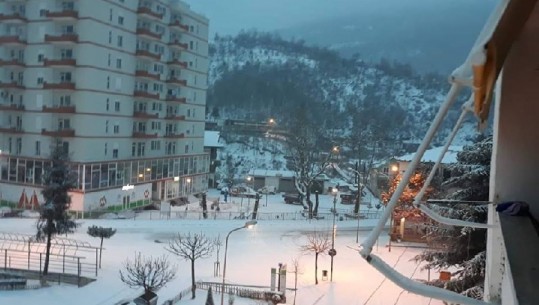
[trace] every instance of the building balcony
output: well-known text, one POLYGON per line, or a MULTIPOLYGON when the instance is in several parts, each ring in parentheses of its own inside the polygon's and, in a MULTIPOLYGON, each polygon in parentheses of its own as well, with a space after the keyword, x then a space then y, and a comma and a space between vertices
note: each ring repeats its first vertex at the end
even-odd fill
POLYGON ((132 135, 133 138, 157 138, 158 136, 158 134, 157 133, 149 134, 151 133, 141 132, 134 131, 132 135))
POLYGON ((21 127, 17 127, 13 126, 1 127, 0 125, 0 133, 24 133, 24 132, 21 127))
POLYGON ((181 121, 185 120, 185 116, 184 115, 168 114, 167 114, 165 118, 167 120, 177 120, 181 121))
POLYGON ((157 40, 161 40, 162 38, 162 34, 152 32, 151 30, 144 28, 138 28, 136 32, 137 35, 142 36, 149 39, 157 40))
POLYGON ((164 138, 177 138, 175 139, 183 138, 185 137, 183 133, 166 133, 164 136, 164 138))
POLYGON ((44 113, 76 113, 76 107, 74 106, 61 106, 57 105, 59 106, 54 106, 50 107, 46 106, 43 106, 42 111, 44 113))
POLYGON ((148 99, 152 99, 156 100, 160 97, 158 93, 151 93, 146 91, 136 90, 134 92, 134 97, 144 98, 148 99))
POLYGON ((0 111, 23 111, 25 110, 25 106, 21 104, 0 104, 0 111))
POLYGON ((41 134, 45 136, 58 137, 74 137, 75 135, 75 130, 73 129, 69 129, 65 128, 67 129, 50 130, 42 129, 41 134))
POLYGON ((22 46, 26 45, 26 41, 24 40, 20 37, 16 35, 2 35, 4 36, 0 36, 0 45, 9 46, 22 46))
POLYGON ((169 26, 173 29, 184 31, 189 31, 189 26, 181 23, 179 20, 176 20, 169 24, 169 26))
POLYGON ((152 74, 147 71, 143 70, 136 70, 135 73, 135 77, 143 78, 152 80, 156 80, 159 81, 160 79, 160 75, 158 74, 152 74))
POLYGON ((186 69, 188 67, 188 63, 184 61, 180 61, 179 59, 174 59, 166 63, 168 64, 168 65, 180 67, 186 69))
POLYGON ((47 59, 45 59, 44 62, 44 66, 47 67, 75 67, 76 65, 76 60, 74 59, 67 58, 63 59, 60 59, 56 60, 52 59, 53 60, 47 59))
POLYGON ((17 89, 24 90, 25 88, 23 85, 18 83, 14 81, 10 82, 0 82, 0 89, 17 89))
POLYGON ((169 47, 181 50, 187 50, 188 48, 188 44, 186 43, 182 43, 178 41, 173 41, 168 43, 169 47))
POLYGON ((78 43, 78 34, 70 34, 50 35, 46 34, 45 37, 45 42, 51 43, 64 44, 74 44, 78 43))
POLYGON ((27 22, 27 18, 24 16, 16 12, 11 12, 13 13, 4 14, 0 14, 0 22, 7 23, 23 23, 27 22))
POLYGON ((169 85, 170 84, 181 86, 187 86, 187 81, 182 79, 180 79, 173 77, 171 77, 166 81, 169 85))
POLYGON ((2 60, 0 58, 0 66, 7 67, 20 67, 22 68, 26 66, 26 64, 22 61, 18 59, 2 60))
POLYGON ((139 7, 137 11, 137 13, 139 16, 148 18, 154 20, 160 20, 163 18, 163 14, 160 14, 151 10, 150 8, 146 7, 139 7))
POLYGON ((159 117, 158 113, 154 113, 154 114, 143 111, 134 111, 133 116, 133 117, 137 118, 150 119, 154 119, 159 118, 159 117))
POLYGON ((166 97, 166 101, 168 102, 171 102, 186 103, 186 98, 184 97, 180 97, 169 95, 166 97))
POLYGON ((161 55, 160 54, 156 54, 146 50, 140 50, 140 49, 136 51, 135 55, 138 57, 146 58, 146 59, 158 61, 161 59, 161 55))
POLYGON ((46 17, 54 20, 63 21, 73 21, 78 20, 78 12, 74 10, 64 10, 60 11, 54 11, 56 12, 47 11, 45 14, 46 17))
POLYGON ((76 86, 74 82, 66 82, 54 83, 50 83, 44 82, 43 85, 43 89, 60 90, 75 90, 76 88, 76 86))

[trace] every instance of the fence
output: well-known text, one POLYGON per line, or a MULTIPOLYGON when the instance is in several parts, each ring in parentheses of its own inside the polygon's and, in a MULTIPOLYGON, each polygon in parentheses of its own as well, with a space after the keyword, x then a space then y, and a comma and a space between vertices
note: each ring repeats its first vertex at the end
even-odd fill
MULTIPOLYGON (((282 298, 283 297, 281 293, 276 291, 274 292, 266 290, 258 290, 239 285, 229 284, 224 284, 224 293, 229 294, 235 295, 241 297, 254 299, 259 300, 271 300, 274 295, 278 295, 282 298)), ((210 282, 197 282, 196 287, 200 289, 209 289, 210 286, 213 292, 220 293, 223 291, 223 287, 222 283, 210 282)), ((263 289, 268 287, 260 287, 263 289)))
POLYGON ((191 293, 192 288, 191 286, 183 290, 177 295, 175 297, 164 302, 163 305, 173 305, 180 301, 182 299, 188 294, 191 293))

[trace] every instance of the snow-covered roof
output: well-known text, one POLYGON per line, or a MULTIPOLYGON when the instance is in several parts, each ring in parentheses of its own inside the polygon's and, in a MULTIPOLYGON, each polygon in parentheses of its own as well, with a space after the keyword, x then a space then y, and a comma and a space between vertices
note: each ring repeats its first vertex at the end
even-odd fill
MULTIPOLYGON (((450 146, 442 159, 442 163, 446 164, 455 163, 457 162, 457 156, 458 152, 462 151, 463 146, 450 146)), ((437 147, 425 151, 421 162, 436 162, 439 156, 442 151, 443 147, 437 147)), ((416 153, 407 154, 394 159, 401 161, 411 161, 416 153)))
POLYGON ((250 170, 250 175, 261 177, 278 177, 291 178, 295 176, 295 174, 293 171, 283 170, 273 170, 259 169, 255 169, 251 171, 250 170))
POLYGON ((224 144, 219 142, 220 138, 220 132, 218 131, 205 131, 204 134, 204 147, 224 147, 224 144))

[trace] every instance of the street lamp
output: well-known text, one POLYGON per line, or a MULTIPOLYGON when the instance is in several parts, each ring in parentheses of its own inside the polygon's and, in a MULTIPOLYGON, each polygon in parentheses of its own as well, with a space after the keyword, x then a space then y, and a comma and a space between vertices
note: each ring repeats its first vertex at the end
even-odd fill
POLYGON ((191 187, 190 189, 191 178, 186 178, 186 195, 190 194, 190 191, 191 187))
MULTIPOLYGON (((247 192, 248 202, 247 213, 249 212, 250 204, 250 200, 251 194, 250 196, 250 191, 247 192)), ((251 182, 253 179, 253 177, 251 176, 247 176, 246 181, 247 179, 247 186, 249 187, 251 182)), ((254 182, 253 184, 253 191, 254 189, 254 182)))
POLYGON ((333 264, 334 256, 336 255, 335 244, 336 227, 335 223, 336 213, 336 206, 338 190, 337 188, 333 188, 332 191, 333 197, 334 195, 333 202, 333 225, 332 230, 333 228, 332 235, 332 243, 330 251, 329 249, 329 254, 331 258, 330 280, 332 283, 333 275, 333 264))
POLYGON ((250 228, 257 224, 257 220, 250 220, 252 221, 247 221, 244 225, 244 226, 236 228, 230 231, 227 235, 225 241, 224 263, 223 266, 223 277, 221 291, 221 305, 225 304, 224 303, 225 284, 226 272, 227 255, 228 241, 229 237, 233 232, 246 228, 250 228))
MULTIPOLYGON (((389 236, 388 251, 391 252, 391 245, 393 234, 393 229, 394 215, 394 211, 391 211, 390 220, 389 236)), ((392 173, 394 173, 390 175, 390 178, 397 174, 399 168, 397 164, 393 164, 390 168, 392 173)), ((389 181, 391 187, 391 180, 390 182, 389 181)))

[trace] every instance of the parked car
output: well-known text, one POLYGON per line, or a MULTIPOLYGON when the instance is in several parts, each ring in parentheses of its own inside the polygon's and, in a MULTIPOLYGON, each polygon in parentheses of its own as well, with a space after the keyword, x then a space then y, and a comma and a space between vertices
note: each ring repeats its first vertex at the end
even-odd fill
POLYGON ((275 195, 277 190, 275 186, 265 186, 259 189, 258 190, 259 193, 262 194, 275 195))
POLYGON ((244 186, 236 186, 231 188, 230 189, 230 196, 244 197, 247 198, 256 198, 257 194, 252 188, 244 186))
POLYGON ((300 194, 290 193, 285 193, 284 195, 283 193, 283 198, 286 204, 301 204, 302 202, 302 197, 300 194))

